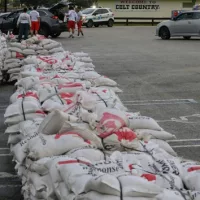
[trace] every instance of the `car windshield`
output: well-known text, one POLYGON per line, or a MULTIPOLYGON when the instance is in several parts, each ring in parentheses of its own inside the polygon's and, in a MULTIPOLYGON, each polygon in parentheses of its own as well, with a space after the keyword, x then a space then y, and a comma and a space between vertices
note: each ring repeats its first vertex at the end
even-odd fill
POLYGON ((84 10, 83 9, 82 14, 90 14, 96 9, 91 9, 89 8, 84 10))

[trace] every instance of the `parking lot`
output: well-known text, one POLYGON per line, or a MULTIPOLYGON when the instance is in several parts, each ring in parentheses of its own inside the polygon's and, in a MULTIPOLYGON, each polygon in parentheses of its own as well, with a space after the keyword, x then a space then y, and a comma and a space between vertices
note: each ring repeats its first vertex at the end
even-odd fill
POLYGON ((135 112, 140 111, 142 115, 150 116, 156 119, 165 130, 176 135, 177 139, 174 141, 170 141, 170 145, 177 151, 179 155, 189 159, 200 160, 200 103, 200 54, 199 47, 200 39, 194 39, 187 41, 181 38, 165 41, 161 40, 155 36, 155 27, 121 27, 117 26, 112 28, 103 27, 88 29, 84 29, 85 33, 85 37, 69 39, 67 33, 64 33, 56 40, 61 41, 65 48, 71 51, 81 51, 88 52, 96 65, 96 70, 100 73, 110 77, 118 82, 120 87, 124 92, 120 97, 129 110, 135 112))

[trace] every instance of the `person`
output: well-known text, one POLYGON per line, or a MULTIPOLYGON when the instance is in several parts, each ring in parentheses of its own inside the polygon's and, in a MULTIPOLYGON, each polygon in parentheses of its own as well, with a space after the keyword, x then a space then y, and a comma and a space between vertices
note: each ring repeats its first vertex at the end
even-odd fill
POLYGON ((68 19, 68 21, 67 25, 68 23, 69 35, 70 33, 69 38, 74 38, 74 34, 75 26, 77 18, 77 15, 75 11, 74 10, 73 6, 70 6, 69 9, 69 11, 67 15, 68 19))
POLYGON ((77 7, 76 11, 77 13, 77 20, 78 32, 78 36, 79 36, 81 32, 82 36, 84 36, 82 29, 83 17, 81 10, 81 7, 77 7))
POLYGON ((35 35, 37 35, 40 27, 40 16, 38 12, 37 11, 36 12, 37 8, 35 5, 33 9, 30 13, 31 23, 31 33, 32 37, 35 32, 35 35))
POLYGON ((19 17, 17 23, 18 28, 19 26, 19 32, 18 41, 20 42, 22 39, 23 34, 24 36, 25 41, 27 38, 28 40, 28 32, 31 25, 31 22, 30 17, 27 13, 27 8, 25 8, 23 9, 23 13, 21 13, 19 17))
POLYGON ((27 12, 30 16, 30 13, 32 10, 31 6, 30 8, 29 6, 29 10, 27 12))

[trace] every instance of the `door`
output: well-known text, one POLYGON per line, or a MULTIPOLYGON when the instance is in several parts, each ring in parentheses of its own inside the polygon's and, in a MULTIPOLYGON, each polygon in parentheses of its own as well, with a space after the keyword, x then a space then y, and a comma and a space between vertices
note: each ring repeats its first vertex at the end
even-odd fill
POLYGON ((193 22, 192 24, 193 18, 193 12, 186 12, 188 13, 184 13, 180 14, 176 19, 172 21, 172 24, 170 28, 171 35, 180 35, 178 36, 186 35, 190 35, 194 33, 195 31, 195 26, 193 22))
POLYGON ((101 14, 102 12, 102 21, 107 22, 109 20, 110 16, 109 15, 109 11, 106 9, 102 9, 101 14))
POLYGON ((193 34, 196 35, 198 35, 199 37, 200 33, 200 12, 194 12, 193 15, 193 19, 191 21, 192 25, 196 28, 193 29, 195 29, 193 34))
POLYGON ((92 14, 93 16, 93 22, 97 22, 95 23, 100 22, 101 22, 102 15, 101 12, 102 9, 98 9, 92 14))
POLYGON ((8 15, 4 20, 3 18, 2 25, 2 31, 5 32, 9 31, 10 30, 12 31, 15 27, 16 29, 16 26, 17 20, 19 16, 19 12, 12 12, 12 13, 8 15))

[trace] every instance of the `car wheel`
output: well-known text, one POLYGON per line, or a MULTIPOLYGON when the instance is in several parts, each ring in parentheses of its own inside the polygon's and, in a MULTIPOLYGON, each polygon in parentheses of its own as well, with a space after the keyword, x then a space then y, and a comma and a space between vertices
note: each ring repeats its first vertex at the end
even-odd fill
POLYGON ((86 25, 87 28, 92 28, 94 24, 92 20, 89 20, 86 25))
POLYGON ((94 24, 95 27, 99 27, 99 24, 94 24))
POLYGON ((44 35, 47 39, 49 35, 49 31, 48 27, 44 26, 41 26, 39 30, 39 34, 42 35, 44 35))
POLYGON ((187 40, 191 39, 191 36, 185 36, 183 37, 186 41, 187 40))
POLYGON ((109 19, 108 24, 107 23, 108 27, 113 27, 114 21, 111 19, 109 19))
POLYGON ((162 27, 160 30, 160 34, 159 34, 162 39, 165 40, 170 39, 170 33, 168 28, 166 27, 162 27))
POLYGON ((61 32, 57 33, 51 35, 52 38, 56 38, 60 36, 61 34, 61 32))

